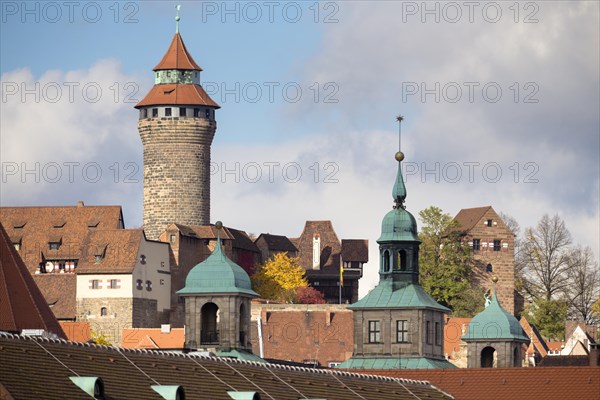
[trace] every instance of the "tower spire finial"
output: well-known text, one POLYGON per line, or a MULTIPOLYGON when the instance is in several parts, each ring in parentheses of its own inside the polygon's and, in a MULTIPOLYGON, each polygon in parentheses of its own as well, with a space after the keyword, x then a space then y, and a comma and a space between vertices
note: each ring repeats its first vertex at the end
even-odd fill
POLYGON ((175 5, 176 11, 176 15, 175 19, 176 23, 176 33, 179 33, 179 23, 180 19, 179 12, 181 8, 181 5, 175 5))
POLYGON ((402 176, 401 163, 404 159, 404 154, 401 150, 401 124, 404 119, 403 115, 399 115, 395 118, 398 122, 399 128, 399 148, 395 155, 395 158, 398 162, 398 170, 396 180, 393 189, 393 196, 395 203, 394 208, 405 208, 404 203, 406 196, 406 189, 403 180, 402 176))

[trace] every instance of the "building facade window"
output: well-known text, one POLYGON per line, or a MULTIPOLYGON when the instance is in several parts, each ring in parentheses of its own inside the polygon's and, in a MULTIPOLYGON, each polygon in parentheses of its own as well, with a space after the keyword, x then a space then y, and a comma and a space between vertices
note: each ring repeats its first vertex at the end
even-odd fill
POLYGON ((136 289, 138 290, 142 290, 143 288, 143 281, 140 279, 139 278, 136 282, 136 289))
POLYGON ((493 272, 493 268, 492 264, 488 263, 486 266, 486 272, 493 272))
POLYGON ((376 320, 377 321, 368 321, 368 335, 369 343, 380 343, 380 333, 381 335, 380 326, 380 321, 376 320))
POLYGON ((146 283, 146 290, 148 291, 152 291, 152 282, 149 280, 147 280, 146 283))
POLYGON ((99 280, 95 279, 91 281, 91 288, 94 289, 99 289, 100 287, 99 280))
POLYGON ((164 279, 160 279, 160 285, 164 285, 165 284, 165 280, 164 279))
POLYGON ((117 279, 111 279, 109 282, 109 288, 113 289, 117 289, 118 287, 118 283, 119 283, 117 279))
POLYGON ((473 239, 472 246, 473 251, 479 251, 481 246, 481 244, 480 239, 473 239))
POLYGON ((397 342, 400 343, 407 343, 408 341, 408 321, 406 320, 398 320, 397 323, 397 342))
POLYGON ((199 118, 199 115, 200 109, 198 108, 194 108, 193 112, 193 116, 197 118, 198 116, 199 118))
POLYGON ((158 117, 158 110, 157 108, 153 108, 152 111, 152 117, 158 117))
POLYGON ((107 316, 107 309, 106 307, 102 307, 100 311, 100 315, 104 317, 105 316, 107 316))
POLYGON ((60 243, 58 242, 50 242, 49 245, 49 250, 55 250, 53 251, 59 250, 60 246, 60 243))
POLYGON ((185 117, 187 112, 185 107, 180 107, 179 110, 179 116, 181 117, 185 117))
POLYGON ((440 324, 439 322, 435 322, 435 344, 437 345, 441 345, 441 335, 442 337, 440 324))
POLYGON ((500 251, 501 249, 501 240, 494 240, 493 243, 493 251, 500 251))
POLYGON ((493 221, 490 219, 489 218, 486 222, 486 226, 488 227, 492 227, 493 225, 493 221))
POLYGON ((432 332, 431 323, 430 321, 426 321, 426 343, 428 344, 432 344, 432 332))
POLYGON ((102 256, 100 255, 96 255, 95 258, 95 263, 101 263, 102 260, 102 256))
POLYGON ((172 108, 168 107, 166 108, 165 109, 165 116, 168 117, 172 116, 172 108))
POLYGON ((210 109, 206 109, 205 112, 205 117, 206 119, 210 119, 210 109))

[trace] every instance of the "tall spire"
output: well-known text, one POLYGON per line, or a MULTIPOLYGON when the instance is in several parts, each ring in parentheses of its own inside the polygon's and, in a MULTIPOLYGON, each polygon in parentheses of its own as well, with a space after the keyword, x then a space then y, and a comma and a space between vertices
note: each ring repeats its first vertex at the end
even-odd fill
POLYGON ((175 5, 176 11, 176 15, 175 19, 176 23, 176 33, 179 33, 179 24, 180 18, 179 13, 181 6, 182 5, 175 5))
POLYGON ((401 124, 404 118, 401 114, 395 118, 397 119, 399 126, 399 151, 395 154, 395 158, 398 162, 398 168, 396 180, 394 185, 392 194, 395 202, 394 208, 405 208, 404 202, 406 198, 406 188, 403 181, 402 174, 401 163, 404 159, 404 154, 401 150, 401 124))

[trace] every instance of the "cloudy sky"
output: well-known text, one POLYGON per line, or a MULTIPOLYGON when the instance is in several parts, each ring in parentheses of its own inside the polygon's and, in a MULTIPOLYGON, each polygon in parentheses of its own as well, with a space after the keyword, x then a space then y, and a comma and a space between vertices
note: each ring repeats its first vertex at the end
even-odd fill
MULTIPOLYGON (((599 257, 600 106, 599 3, 594 1, 546 2, 399 2, 377 1, 318 2, 204 2, 182 2, 180 30, 188 49, 202 69, 202 85, 222 107, 217 113, 218 129, 213 145, 212 219, 257 234, 262 232, 298 236, 306 220, 331 219, 340 238, 368 238, 371 258, 360 287, 362 295, 377 282, 377 240, 381 219, 392 206, 391 192, 396 166, 393 157, 399 143, 395 115, 404 114, 402 149, 406 155, 407 208, 414 214, 432 204, 453 215, 463 208, 489 205, 516 218, 523 229, 535 225, 544 213, 561 215, 577 244, 589 245, 599 257)), ((136 128, 138 114, 133 108, 153 84, 152 68, 160 60, 174 35, 175 2, 2 2, 0 38, 2 205, 74 205, 79 199, 89 204, 122 204, 127 228, 141 226, 143 181, 142 148, 136 128)))

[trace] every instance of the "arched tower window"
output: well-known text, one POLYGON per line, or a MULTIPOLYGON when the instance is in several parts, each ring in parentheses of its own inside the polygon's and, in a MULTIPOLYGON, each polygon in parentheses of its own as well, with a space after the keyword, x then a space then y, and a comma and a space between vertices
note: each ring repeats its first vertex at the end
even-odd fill
POLYGON ((218 320, 217 315, 219 310, 217 305, 213 303, 206 303, 201 310, 201 344, 218 344, 219 342, 218 320))
POLYGON ((101 307, 100 314, 102 316, 107 316, 107 308, 105 307, 101 307))
POLYGON ((514 349, 513 354, 513 366, 516 367, 521 367, 521 362, 519 349, 519 345, 517 344, 514 349))
POLYGON ((489 346, 486 346, 481 352, 481 368, 492 368, 494 367, 494 363, 496 356, 496 352, 494 348, 489 346))
POLYGON ((406 271, 407 269, 407 257, 406 250, 400 250, 398 253, 398 267, 400 271, 406 271))
POLYGON ((246 330, 246 308, 243 302, 240 306, 239 319, 239 337, 240 345, 245 347, 247 339, 246 330))
POLYGON ((390 254, 389 250, 385 250, 383 254, 383 272, 389 272, 390 270, 390 254))

